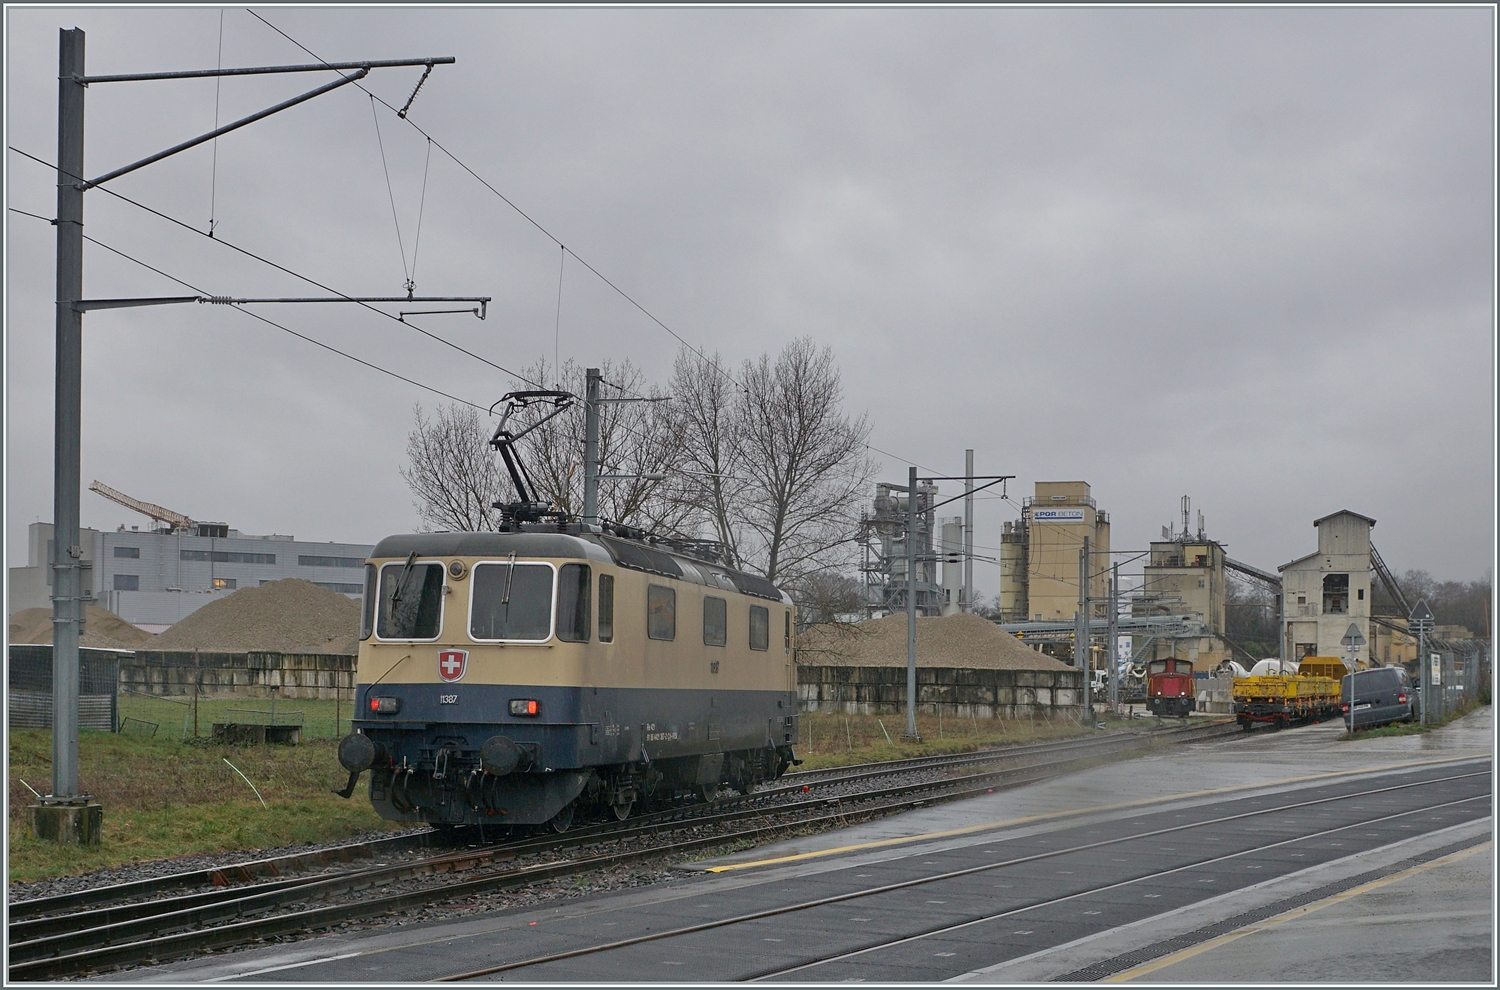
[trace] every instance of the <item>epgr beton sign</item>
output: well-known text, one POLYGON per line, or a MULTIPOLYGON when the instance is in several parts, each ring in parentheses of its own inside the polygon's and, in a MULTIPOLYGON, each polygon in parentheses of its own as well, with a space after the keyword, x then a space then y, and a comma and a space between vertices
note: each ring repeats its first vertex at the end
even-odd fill
POLYGON ((1037 508, 1033 507, 1031 514, 1032 521, 1037 523, 1058 522, 1083 522, 1085 518, 1085 508, 1037 508))

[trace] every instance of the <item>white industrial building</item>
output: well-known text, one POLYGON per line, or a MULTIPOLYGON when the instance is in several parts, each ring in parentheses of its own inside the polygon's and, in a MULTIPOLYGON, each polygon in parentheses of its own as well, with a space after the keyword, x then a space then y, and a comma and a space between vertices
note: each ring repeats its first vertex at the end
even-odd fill
MULTIPOLYGON (((197 523, 192 527, 153 529, 81 530, 84 594, 96 604, 149 631, 163 630, 207 603, 244 588, 286 578, 301 578, 350 597, 362 596, 362 568, 374 545, 298 541, 290 535, 246 535, 221 523, 197 523)), ((51 523, 33 523, 28 530, 28 566, 9 568, 10 590, 8 613, 34 607, 51 608, 51 569, 48 565, 53 548, 51 523)))
MULTIPOLYGON (((1372 565, 1370 533, 1377 520, 1346 509, 1314 521, 1318 534, 1318 551, 1280 566, 1283 600, 1283 656, 1296 660, 1306 656, 1344 657, 1346 648, 1340 645, 1352 622, 1368 644, 1370 637, 1370 605, 1372 565)), ((1362 649, 1361 658, 1367 658, 1369 653, 1362 649)))

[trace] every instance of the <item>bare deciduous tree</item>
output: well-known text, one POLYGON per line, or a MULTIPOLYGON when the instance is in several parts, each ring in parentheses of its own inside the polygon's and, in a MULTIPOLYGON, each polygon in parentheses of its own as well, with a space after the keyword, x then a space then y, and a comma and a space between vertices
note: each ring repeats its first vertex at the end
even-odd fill
POLYGON ((476 408, 453 404, 439 407, 434 418, 428 420, 419 404, 414 408, 415 424, 407 443, 408 467, 398 469, 415 496, 414 505, 425 526, 458 531, 482 531, 495 529, 500 518, 492 503, 515 498, 508 482, 499 471, 476 408))
MULTIPOLYGON (((685 351, 678 356, 669 401, 600 402, 600 514, 603 518, 667 535, 714 539, 724 544, 732 562, 790 587, 820 588, 818 577, 849 563, 858 520, 857 508, 875 467, 866 454, 867 418, 846 416, 841 407, 841 383, 831 350, 804 338, 787 345, 773 363, 768 355, 744 364, 737 382, 704 357, 685 351)), ((475 410, 450 405, 428 421, 419 407, 408 445, 409 467, 400 472, 417 498, 418 511, 425 523, 453 529, 494 529, 500 521, 492 502, 516 498, 498 467, 475 410)), ((538 496, 574 519, 582 515, 585 408, 580 400, 527 435, 518 444, 538 496)), ((664 395, 627 361, 600 364, 606 399, 662 399, 664 395)), ((585 392, 585 371, 572 360, 555 370, 542 361, 522 374, 531 381, 559 381, 563 389, 581 397, 585 392)), ((542 402, 520 411, 510 428, 518 434, 556 407, 542 402)))
POLYGON ((721 367, 718 353, 710 359, 683 349, 676 359, 670 390, 675 428, 681 439, 682 499, 693 508, 701 533, 723 545, 732 565, 741 567, 742 522, 738 508, 745 497, 747 482, 741 471, 741 393, 721 367))
POLYGON ((870 429, 867 416, 847 417, 841 408, 841 382, 831 349, 804 338, 790 342, 773 363, 766 354, 756 362, 745 361, 741 375, 743 392, 739 442, 739 469, 748 480, 738 506, 745 529, 754 542, 753 559, 768 579, 794 583, 797 576, 822 567, 852 549, 857 523, 856 506, 868 487, 875 468, 864 446, 870 429))

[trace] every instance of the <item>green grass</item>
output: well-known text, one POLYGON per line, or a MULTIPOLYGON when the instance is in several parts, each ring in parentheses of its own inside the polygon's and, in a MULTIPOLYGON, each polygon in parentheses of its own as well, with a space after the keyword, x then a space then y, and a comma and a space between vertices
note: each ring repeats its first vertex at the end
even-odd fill
MULTIPOLYGON (((147 735, 157 740, 194 738, 194 704, 191 696, 164 697, 121 693, 118 702, 119 718, 128 735, 147 735)), ((302 714, 303 740, 322 739, 337 739, 350 732, 351 702, 347 697, 340 704, 332 700, 277 698, 273 707, 276 724, 293 724, 297 722, 296 712, 302 714)), ((270 698, 202 698, 197 701, 197 737, 210 738, 213 723, 227 721, 270 722, 273 706, 270 698)))
MULTIPOLYGON (((180 715, 175 737, 159 731, 154 739, 88 731, 80 732, 79 786, 104 806, 103 840, 99 846, 78 848, 30 839, 24 809, 35 800, 25 784, 45 793, 51 785, 51 735, 47 730, 12 730, 9 735, 8 776, 10 807, 9 880, 31 880, 189 854, 265 848, 348 838, 360 833, 401 827, 378 818, 359 790, 348 802, 331 793, 348 779, 336 760, 336 742, 331 739, 306 740, 299 746, 219 746, 204 740, 182 742, 180 715), (226 758, 255 784, 267 807, 225 762, 226 758)), ((208 731, 200 703, 200 729, 208 731)))
POLYGON ((799 717, 800 744, 795 749, 803 764, 796 769, 811 770, 920 756, 967 752, 982 746, 1031 743, 1080 735, 1089 731, 1063 717, 999 720, 943 717, 919 714, 916 721, 921 742, 902 739, 906 726, 905 714, 873 715, 846 715, 838 712, 802 713, 799 717))

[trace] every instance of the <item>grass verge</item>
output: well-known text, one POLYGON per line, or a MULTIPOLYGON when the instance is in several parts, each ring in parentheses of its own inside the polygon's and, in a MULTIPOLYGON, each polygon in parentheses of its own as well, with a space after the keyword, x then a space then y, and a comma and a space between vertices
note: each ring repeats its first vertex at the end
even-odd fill
POLYGON ((1078 736, 1090 731, 1075 721, 1060 716, 1019 719, 940 718, 934 715, 919 714, 916 720, 920 742, 902 738, 906 728, 905 714, 883 715, 849 715, 833 712, 801 713, 799 716, 800 744, 795 751, 803 763, 797 770, 816 770, 869 762, 973 751, 982 746, 1025 744, 1078 736))
POLYGON ((185 855, 332 841, 399 827, 378 817, 359 791, 348 802, 330 793, 348 778, 337 762, 335 740, 305 740, 301 746, 220 746, 209 742, 84 731, 80 733, 79 772, 80 787, 104 806, 103 840, 97 847, 72 847, 34 840, 29 835, 25 808, 35 800, 27 785, 46 793, 51 779, 51 736, 48 730, 11 730, 8 748, 9 821, 8 880, 33 880, 185 855), (225 762, 226 758, 255 784, 266 806, 225 762))

